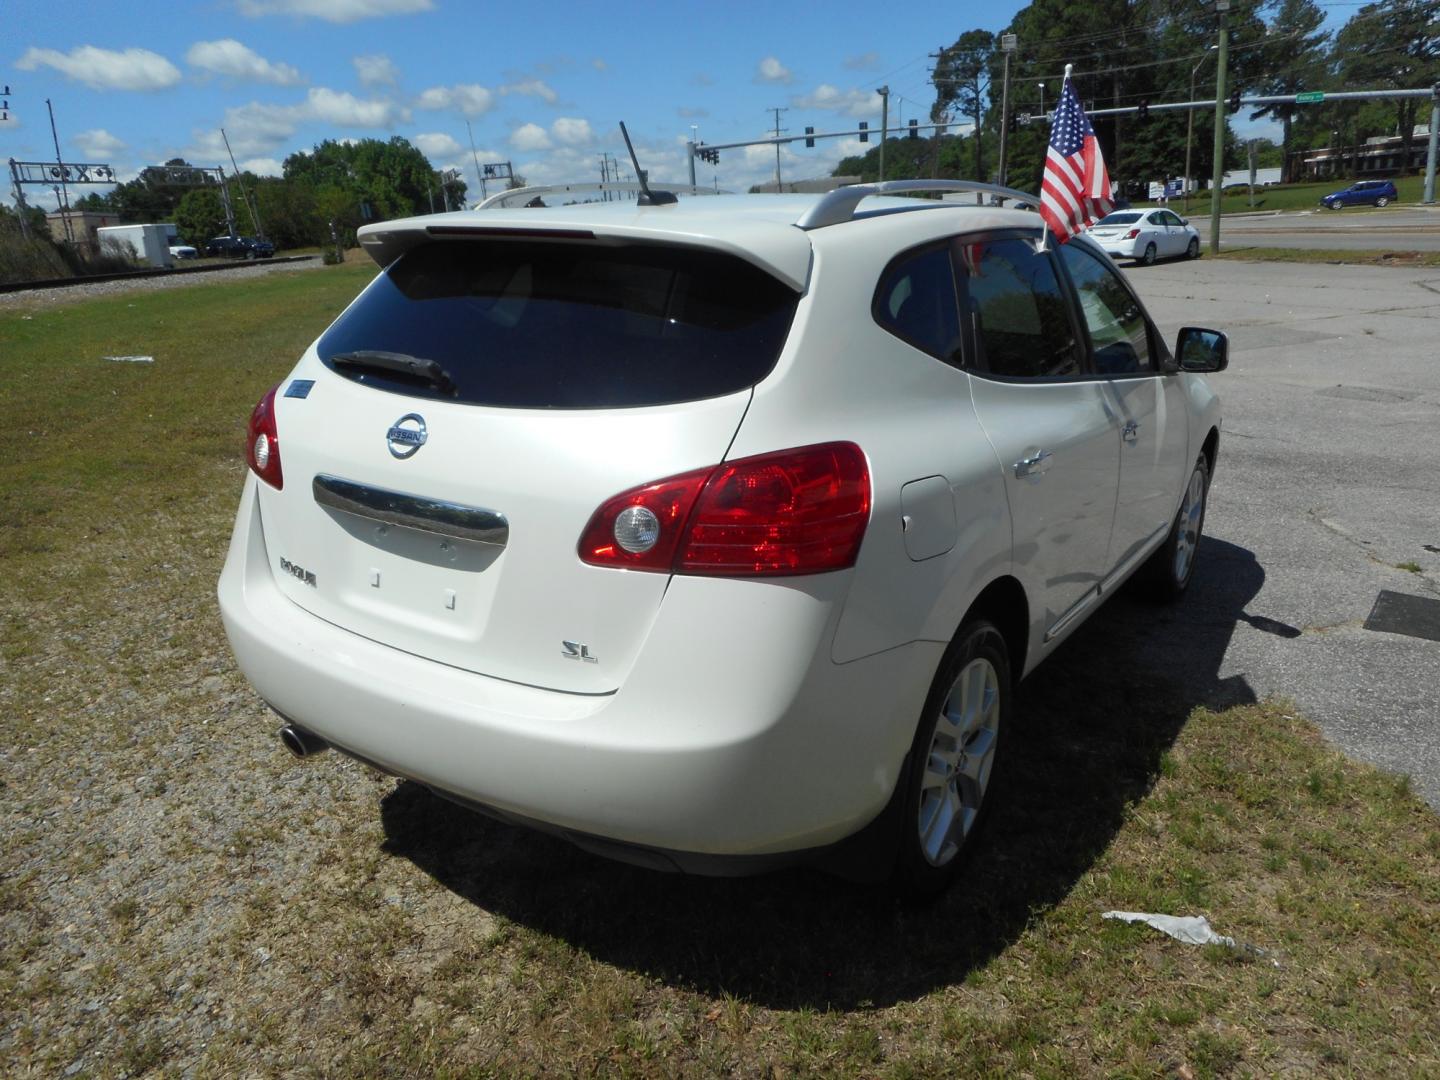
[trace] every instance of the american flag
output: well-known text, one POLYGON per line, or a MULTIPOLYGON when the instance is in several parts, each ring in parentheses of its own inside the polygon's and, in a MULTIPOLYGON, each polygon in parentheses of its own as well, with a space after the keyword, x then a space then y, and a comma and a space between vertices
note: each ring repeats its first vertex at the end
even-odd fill
POLYGON ((1060 101, 1055 112, 1041 189, 1040 214, 1054 234, 1064 242, 1110 211, 1112 204, 1110 182, 1098 141, 1068 76, 1064 80, 1060 101))

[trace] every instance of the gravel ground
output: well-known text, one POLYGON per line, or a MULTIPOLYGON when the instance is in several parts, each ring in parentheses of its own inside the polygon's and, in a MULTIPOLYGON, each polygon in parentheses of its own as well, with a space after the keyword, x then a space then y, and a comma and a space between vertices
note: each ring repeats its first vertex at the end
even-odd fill
POLYGON ((317 256, 301 261, 242 263, 224 271, 204 273, 188 273, 171 276, 141 278, 131 281, 117 280, 47 289, 0 293, 0 309, 45 307, 78 302, 97 297, 118 295, 135 292, 218 285, 271 273, 315 269, 324 265, 321 259, 317 256))

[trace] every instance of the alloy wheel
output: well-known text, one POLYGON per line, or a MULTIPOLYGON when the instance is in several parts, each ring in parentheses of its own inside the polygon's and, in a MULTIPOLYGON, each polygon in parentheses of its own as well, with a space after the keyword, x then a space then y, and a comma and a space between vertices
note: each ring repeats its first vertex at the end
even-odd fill
POLYGON ((917 825, 921 851, 931 866, 944 867, 959 853, 979 814, 993 770, 1001 711, 1000 678, 989 658, 976 657, 961 670, 942 703, 940 714, 936 717, 922 777, 917 825))

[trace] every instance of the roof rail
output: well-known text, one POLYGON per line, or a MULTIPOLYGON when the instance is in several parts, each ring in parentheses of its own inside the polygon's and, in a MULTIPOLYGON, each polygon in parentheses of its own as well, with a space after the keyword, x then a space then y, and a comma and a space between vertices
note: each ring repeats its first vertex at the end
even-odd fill
POLYGON ((851 221, 861 200, 870 196, 920 192, 971 192, 990 195, 1028 204, 1032 208, 1040 202, 1037 196, 1016 189, 966 180, 929 179, 925 180, 901 180, 843 187, 830 192, 802 216, 797 224, 800 229, 810 230, 851 221))
MULTIPOLYGON (((632 181, 608 181, 528 186, 499 192, 474 205, 472 210, 523 207, 535 199, 554 194, 592 195, 609 192, 636 194, 643 192, 642 184, 632 181)), ((730 194, 708 187, 656 182, 655 189, 691 196, 730 194)))

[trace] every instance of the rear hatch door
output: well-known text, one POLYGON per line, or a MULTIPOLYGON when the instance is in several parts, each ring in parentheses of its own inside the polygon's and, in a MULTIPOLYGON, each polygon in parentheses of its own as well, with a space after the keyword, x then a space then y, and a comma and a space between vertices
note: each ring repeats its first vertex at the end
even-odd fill
POLYGON ((445 240, 414 247, 382 274, 320 339, 277 395, 276 416, 284 479, 282 491, 261 482, 261 516, 272 570, 289 598, 319 617, 369 638, 445 664, 517 682, 572 692, 607 693, 619 687, 648 634, 668 584, 668 575, 587 566, 576 555, 579 536, 600 503, 628 487, 721 462, 746 412, 752 386, 770 372, 784 344, 799 296, 788 285, 728 254, 667 245, 445 240))

